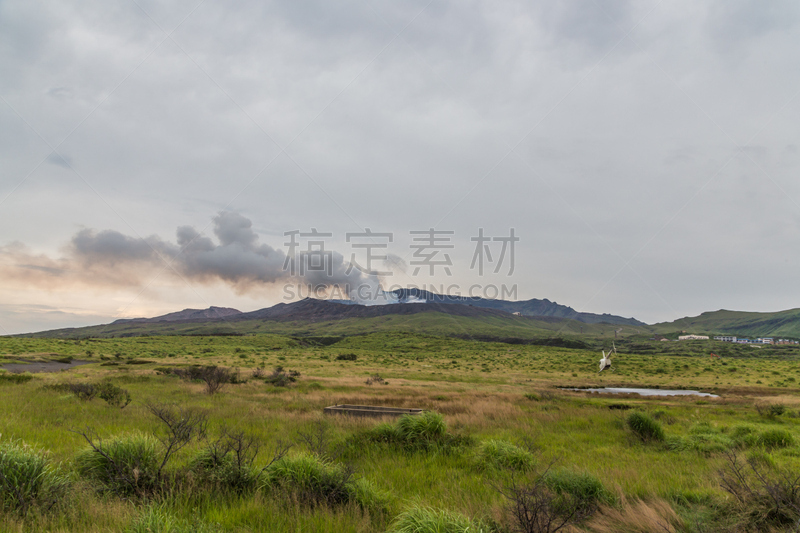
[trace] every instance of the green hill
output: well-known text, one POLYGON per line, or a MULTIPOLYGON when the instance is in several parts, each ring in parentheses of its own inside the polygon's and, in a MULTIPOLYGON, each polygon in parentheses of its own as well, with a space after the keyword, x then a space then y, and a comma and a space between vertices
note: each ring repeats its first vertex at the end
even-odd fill
POLYGON ((690 333, 723 334, 752 337, 786 337, 800 339, 800 308, 776 312, 746 312, 723 310, 703 313, 696 317, 686 317, 675 321, 656 324, 652 326, 655 332, 663 334, 673 333, 677 331, 685 331, 690 333))
MULTIPOLYGON (((467 316, 453 315, 435 311, 429 311, 409 315, 393 314, 381 316, 317 320, 272 320, 266 319, 147 323, 127 322, 89 327, 54 330, 24 335, 28 337, 51 338, 101 338, 155 335, 232 335, 271 334, 310 337, 348 336, 382 332, 407 332, 481 340, 497 340, 540 343, 556 338, 571 342, 580 343, 581 338, 613 337, 616 326, 605 324, 587 324, 572 320, 546 317, 540 320, 507 314, 467 316)), ((637 328, 625 328, 625 334, 630 335, 637 333, 637 328)))

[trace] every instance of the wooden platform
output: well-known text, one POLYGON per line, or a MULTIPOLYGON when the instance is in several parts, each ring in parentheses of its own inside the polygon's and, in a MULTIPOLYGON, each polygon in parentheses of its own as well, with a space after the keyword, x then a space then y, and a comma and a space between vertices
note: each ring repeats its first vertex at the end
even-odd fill
POLYGON ((408 408, 402 408, 375 406, 353 405, 343 404, 324 408, 324 414, 342 414, 360 417, 381 417, 388 416, 397 417, 405 415, 416 415, 422 413, 424 409, 408 408))

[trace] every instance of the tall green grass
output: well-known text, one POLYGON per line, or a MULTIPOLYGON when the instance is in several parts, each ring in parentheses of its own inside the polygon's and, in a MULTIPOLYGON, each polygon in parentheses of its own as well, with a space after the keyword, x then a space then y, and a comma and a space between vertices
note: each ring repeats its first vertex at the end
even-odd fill
POLYGON ((528 472, 535 466, 535 458, 532 453, 504 440, 497 440, 493 439, 482 442, 479 446, 475 456, 475 464, 481 471, 510 470, 520 472, 528 472))
POLYGON ((473 444, 473 440, 465 436, 455 435, 450 433, 442 415, 431 411, 427 411, 417 415, 406 415, 399 418, 395 424, 381 423, 357 436, 354 441, 349 442, 351 448, 360 446, 359 440, 364 440, 368 442, 394 444, 411 451, 427 451, 435 449, 446 452, 458 447, 473 444))
POLYGON ((305 504, 312 505, 322 504, 333 507, 350 504, 355 504, 366 510, 381 513, 386 512, 388 505, 388 497, 363 478, 356 477, 354 471, 341 463, 335 463, 315 456, 303 455, 281 458, 267 468, 261 487, 274 493, 281 493, 305 504))
POLYGON ((188 520, 174 516, 164 504, 154 504, 144 508, 125 531, 125 533, 214 533, 221 530, 215 526, 188 520))
POLYGON ((578 472, 568 469, 547 470, 543 477, 544 484, 556 493, 570 496, 581 507, 595 506, 599 504, 612 505, 617 501, 614 495, 605 487, 601 481, 591 474, 584 472, 578 472))
POLYGON ((649 415, 643 412, 633 412, 627 416, 626 422, 628 426, 643 442, 658 441, 664 441, 666 436, 661 424, 654 419, 649 415))
POLYGON ((423 506, 413 506, 396 517, 391 524, 387 533, 487 533, 491 531, 488 526, 479 521, 475 521, 461 514, 455 512, 423 506))
POLYGON ((0 443, 0 503, 4 511, 14 511, 24 516, 31 508, 38 507, 42 509, 49 509, 65 496, 69 482, 68 477, 61 472, 59 468, 50 465, 44 452, 34 450, 19 442, 7 442, 0 443))
POLYGON ((117 494, 129 496, 134 495, 141 496, 153 492, 158 486, 158 470, 159 466, 158 441, 153 437, 138 433, 114 438, 108 441, 97 441, 94 447, 89 447, 78 454, 75 460, 76 467, 79 474, 99 484, 104 488, 117 494))

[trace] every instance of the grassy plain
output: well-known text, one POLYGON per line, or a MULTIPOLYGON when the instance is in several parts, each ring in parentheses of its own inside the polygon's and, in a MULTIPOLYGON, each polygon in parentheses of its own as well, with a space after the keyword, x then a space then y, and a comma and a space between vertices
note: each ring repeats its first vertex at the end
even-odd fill
MULTIPOLYGON (((382 532, 393 527, 393 518, 410 509, 426 508, 463 515, 504 532, 506 499, 498 492, 509 474, 481 468, 477 457, 481 442, 498 439, 533 451, 538 466, 593 476, 613 495, 615 500, 575 527, 574 531, 645 531, 663 522, 666 531, 745 531, 733 497, 721 488, 719 472, 727 465, 725 451, 760 454, 771 464, 800 472, 800 410, 798 350, 792 347, 756 349, 725 346, 719 343, 658 343, 635 338, 619 343, 614 372, 597 373, 599 351, 480 342, 402 332, 382 332, 336 339, 306 339, 266 334, 243 336, 175 336, 66 340, 0 337, 0 362, 61 359, 68 356, 93 362, 61 373, 37 374, 23 383, 0 374, 0 442, 19 441, 47 453, 73 479, 66 505, 20 518, 11 511, 2 514, 1 531, 145 531, 148 521, 157 524, 151 531, 287 531, 382 532), (323 445, 387 498, 387 512, 378 514, 352 505, 308 505, 290 496, 262 490, 244 494, 214 491, 177 492, 152 499, 123 498, 102 493, 75 473, 74 459, 87 443, 75 430, 92 428, 100 438, 160 430, 146 405, 164 402, 202 410, 209 415, 209 435, 238 429, 256 437, 263 451, 256 463, 265 463, 278 440, 296 442, 289 455, 307 453, 302 439, 327 428, 323 445), (466 443, 453 450, 405 450, 362 438, 378 421, 322 416, 323 407, 336 404, 362 404, 425 408, 442 414, 450 432, 466 443), (197 364, 237 367, 244 383, 228 384, 216 395, 205 394, 203 382, 186 382, 165 371, 197 364), (560 388, 600 386, 691 388, 719 394, 719 398, 614 396, 565 391, 560 388), (122 410, 97 398, 87 401, 49 384, 110 382, 129 391, 134 401, 122 410), (645 412, 664 426, 665 441, 644 443, 627 427, 626 417, 632 410, 645 412), (278 388, 251 376, 257 367, 270 372, 276 365, 301 373, 296 383, 278 388), (760 436, 778 429, 790 434, 792 441, 778 446, 761 445, 760 436), (629 524, 650 514, 655 517, 639 530, 629 524), (709 351, 727 353, 722 359, 710 359, 709 351), (384 382, 365 383, 377 374, 384 382)), ((180 452, 172 468, 179 469, 189 463, 202 444, 195 442, 180 452)), ((611 342, 595 339, 598 346, 611 342)))

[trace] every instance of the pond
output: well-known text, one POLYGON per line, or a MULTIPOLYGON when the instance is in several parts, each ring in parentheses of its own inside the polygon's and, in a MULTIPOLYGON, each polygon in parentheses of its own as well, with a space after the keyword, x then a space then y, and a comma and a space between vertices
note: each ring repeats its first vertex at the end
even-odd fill
POLYGON ((644 396, 691 396, 714 397, 718 395, 691 390, 673 390, 661 389, 639 388, 615 388, 607 387, 605 388, 565 388, 561 389, 581 392, 591 392, 611 394, 638 394, 644 396))
POLYGON ((91 361, 73 360, 69 363, 54 361, 28 361, 20 360, 25 362, 13 363, 9 363, 0 365, 0 369, 3 369, 11 373, 21 373, 25 372, 36 373, 41 373, 56 372, 91 363, 91 361))

